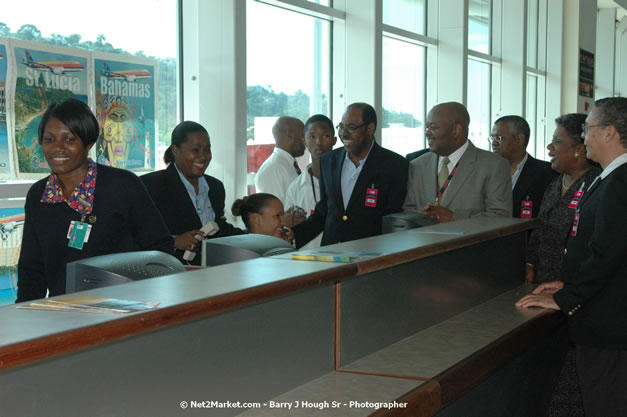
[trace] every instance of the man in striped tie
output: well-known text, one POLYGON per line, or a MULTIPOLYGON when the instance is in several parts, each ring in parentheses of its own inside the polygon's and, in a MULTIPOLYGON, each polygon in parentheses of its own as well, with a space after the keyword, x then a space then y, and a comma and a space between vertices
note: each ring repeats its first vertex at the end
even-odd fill
POLYGON ((437 105, 429 112, 425 126, 425 132, 431 152, 425 154, 410 162, 408 188, 404 210, 421 212, 441 223, 478 216, 495 216, 512 217, 512 196, 508 162, 499 156, 477 148, 467 139, 470 119, 466 109, 461 103, 451 102, 437 105))
POLYGON ((275 147, 273 153, 261 166, 255 177, 256 192, 271 193, 284 203, 287 190, 291 182, 301 173, 295 158, 303 155, 305 150, 304 129, 304 125, 302 121, 293 117, 284 116, 278 118, 273 127, 272 132, 275 142, 275 147))

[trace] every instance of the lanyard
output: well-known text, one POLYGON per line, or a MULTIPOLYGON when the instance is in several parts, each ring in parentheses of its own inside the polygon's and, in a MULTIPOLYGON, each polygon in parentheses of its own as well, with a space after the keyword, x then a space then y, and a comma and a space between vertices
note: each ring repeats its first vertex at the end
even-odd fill
POLYGON ((310 175, 310 179, 313 195, 315 203, 317 204, 318 202, 317 198, 314 184, 312 171, 311 168, 308 171, 310 175))
POLYGON ((460 160, 456 163, 456 164, 444 183, 438 193, 437 193, 435 202, 438 203, 449 184, 451 180, 454 175, 457 168, 459 164, 460 160))

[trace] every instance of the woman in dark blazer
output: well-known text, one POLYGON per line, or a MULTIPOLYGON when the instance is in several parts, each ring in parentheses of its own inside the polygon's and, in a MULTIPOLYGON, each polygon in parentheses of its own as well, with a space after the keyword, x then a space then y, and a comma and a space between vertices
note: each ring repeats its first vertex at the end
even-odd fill
MULTIPOLYGON (((195 235, 204 235, 200 230, 202 226, 211 221, 215 221, 220 229, 212 238, 245 233, 227 222, 224 216, 225 190, 221 181, 204 173, 212 159, 210 139, 206 129, 196 122, 185 121, 176 126, 172 133, 171 145, 164 154, 164 160, 168 165, 167 169, 143 175, 142 179, 175 240, 176 257, 182 259, 185 250, 197 250, 200 245, 195 235)), ((201 258, 197 255, 191 264, 199 264, 201 258)))

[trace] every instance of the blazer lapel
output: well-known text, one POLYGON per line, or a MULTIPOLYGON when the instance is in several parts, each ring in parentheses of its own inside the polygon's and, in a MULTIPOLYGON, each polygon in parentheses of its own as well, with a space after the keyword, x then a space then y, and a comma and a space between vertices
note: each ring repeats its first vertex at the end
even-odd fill
POLYGON ((183 209, 181 212, 181 217, 187 217, 192 216, 192 218, 198 219, 197 223, 200 223, 194 206, 184 185, 179 176, 178 172, 172 162, 166 171, 166 186, 169 194, 173 201, 179 201, 183 209))
POLYGON ((528 158, 519 176, 515 186, 513 190, 513 200, 515 201, 519 199, 522 200, 526 198, 526 195, 521 195, 523 190, 528 189, 531 184, 534 177, 533 173, 535 169, 535 158, 531 157, 531 155, 528 155, 528 158))
POLYGON ((380 155, 380 148, 375 142, 361 171, 351 194, 347 207, 347 211, 355 204, 360 204, 362 198, 365 205, 365 198, 366 196, 363 190, 372 186, 379 187, 371 179, 376 172, 379 165, 380 155))
POLYGON ((333 172, 332 171, 334 186, 335 191, 336 189, 336 198, 343 208, 343 197, 341 187, 341 178, 342 168, 346 154, 346 149, 341 149, 335 156, 332 166, 333 172))

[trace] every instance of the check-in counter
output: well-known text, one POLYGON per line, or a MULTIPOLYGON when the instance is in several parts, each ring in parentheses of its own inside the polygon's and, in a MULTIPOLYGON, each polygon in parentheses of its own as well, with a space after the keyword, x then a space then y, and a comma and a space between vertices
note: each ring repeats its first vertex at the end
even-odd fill
MULTIPOLYGON (((158 302, 158 309, 117 316, 24 310, 10 306, 0 307, 0 415, 23 416, 171 416, 200 415, 223 416, 300 415, 365 416, 372 413, 384 415, 453 415, 482 400, 493 384, 538 382, 519 378, 524 373, 507 367, 524 365, 534 350, 551 349, 551 357, 563 354, 557 331, 562 327, 559 315, 540 309, 518 310, 512 303, 530 289, 522 285, 526 235, 536 222, 511 219, 472 219, 325 247, 320 250, 362 254, 349 263, 295 261, 288 255, 252 260, 88 291, 80 295, 158 302), (374 404, 396 402, 405 406, 376 410, 374 404)), ((510 404, 512 395, 502 395, 504 408, 510 404)), ((524 394, 526 390, 519 386, 515 393, 524 394)))

